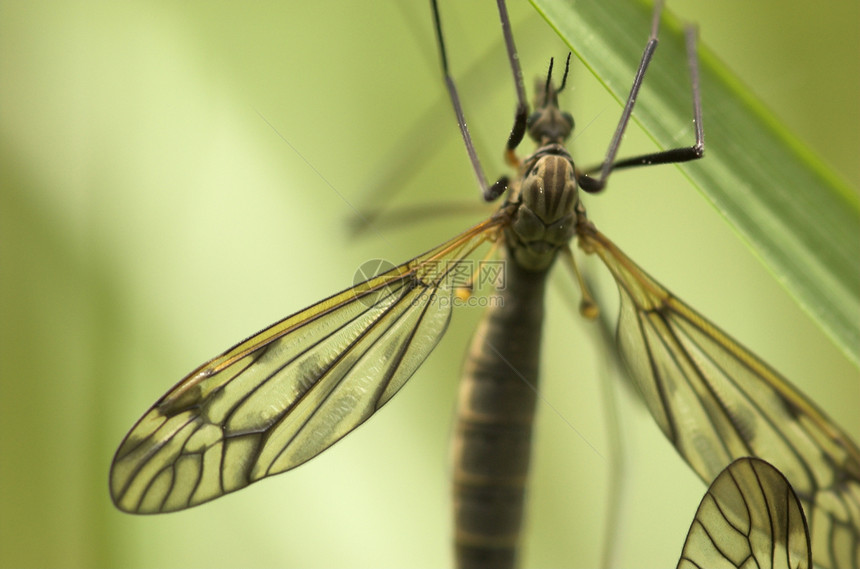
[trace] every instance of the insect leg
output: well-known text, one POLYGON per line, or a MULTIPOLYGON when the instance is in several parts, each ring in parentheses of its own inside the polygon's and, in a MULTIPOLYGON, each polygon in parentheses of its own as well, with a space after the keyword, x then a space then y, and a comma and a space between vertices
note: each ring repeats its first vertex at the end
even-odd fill
MULTIPOLYGON (((509 179, 505 175, 491 185, 488 182, 467 126, 455 82, 450 74, 438 6, 437 0, 431 0, 435 27, 445 82, 466 148, 485 201, 491 202, 500 196, 508 186, 509 179)), ((518 101, 514 124, 506 146, 506 160, 513 165, 519 163, 513 152, 524 137, 528 112, 528 108, 522 75, 512 34, 510 22, 504 0, 497 0, 507 51, 514 79, 518 101)))
POLYGON ((694 121, 696 132, 696 140, 693 146, 678 148, 638 156, 614 162, 622 138, 630 119, 634 105, 643 81, 645 73, 658 43, 657 35, 662 4, 658 1, 655 5, 650 37, 642 56, 633 84, 620 120, 603 162, 599 167, 587 170, 579 176, 580 187, 587 192, 597 192, 603 189, 606 185, 609 174, 616 169, 659 164, 676 163, 694 160, 702 157, 704 152, 704 133, 703 129, 697 53, 696 47, 697 33, 694 27, 688 26, 685 31, 688 65, 690 71, 693 100, 694 121), (588 173, 599 170, 599 178, 591 178, 588 173))

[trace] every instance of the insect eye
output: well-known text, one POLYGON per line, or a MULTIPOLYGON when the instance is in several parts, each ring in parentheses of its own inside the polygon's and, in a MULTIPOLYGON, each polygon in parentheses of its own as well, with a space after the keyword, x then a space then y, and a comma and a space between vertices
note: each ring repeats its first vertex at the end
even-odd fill
POLYGON ((575 123, 572 114, 566 111, 562 111, 561 113, 564 120, 570 125, 570 129, 573 130, 575 123))
POLYGON ((536 122, 539 121, 542 114, 540 111, 536 111, 532 113, 528 116, 527 122, 527 126, 529 129, 533 127, 536 122))

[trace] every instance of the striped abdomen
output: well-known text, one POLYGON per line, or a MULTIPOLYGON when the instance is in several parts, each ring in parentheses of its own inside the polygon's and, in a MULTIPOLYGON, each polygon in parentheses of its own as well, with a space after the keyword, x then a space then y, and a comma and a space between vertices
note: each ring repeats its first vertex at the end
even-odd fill
POLYGON ((529 465, 532 427, 537 391, 540 343, 546 271, 528 272, 509 261, 506 265, 506 287, 493 299, 498 301, 487 310, 472 342, 461 381, 457 424, 453 448, 454 459, 455 547, 458 567, 512 567, 516 565, 517 549, 523 517, 525 488, 529 465))

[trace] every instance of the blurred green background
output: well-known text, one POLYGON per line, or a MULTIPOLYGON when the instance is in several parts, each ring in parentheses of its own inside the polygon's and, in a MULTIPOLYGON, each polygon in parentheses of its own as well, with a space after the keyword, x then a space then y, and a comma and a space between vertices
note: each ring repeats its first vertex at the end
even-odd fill
MULTIPOLYGON (((356 210, 378 202, 373 190, 392 184, 405 187, 391 199, 394 205, 477 199, 477 191, 440 79, 426 3, 406 3, 44 2, 0 2, 0 559, 0 566, 131 567, 439 567, 451 564, 447 449, 458 370, 478 310, 461 310, 445 339, 393 404, 335 448, 297 470, 186 513, 139 518, 115 511, 107 493, 107 476, 112 454, 129 427, 169 387, 197 365, 263 326, 350 284, 354 270, 367 259, 407 260, 481 218, 478 213, 397 228, 381 225, 363 239, 350 238, 346 226, 356 210)), ((858 372, 824 337, 674 167, 614 175, 610 191, 587 201, 591 218, 650 273, 779 368, 860 441, 858 372)), ((673 12, 700 25, 702 39, 791 130, 855 187, 860 186, 860 90, 858 2, 686 2, 670 2, 673 12)), ((572 313, 579 293, 560 270, 549 296, 543 388, 524 567, 595 566, 598 562, 615 453, 607 438, 600 383, 611 380, 591 328, 572 313)), ((704 487, 675 455, 645 411, 623 400, 623 522, 615 531, 618 566, 673 566, 704 487)), ((472 129, 490 175, 502 172, 501 152, 514 104, 492 2, 442 4, 450 55, 472 129)), ((575 146, 580 163, 599 162, 621 109, 577 63, 566 99, 582 132, 575 146)), ((510 5, 526 78, 542 74, 550 56, 563 57, 567 50, 524 2, 510 5)), ((645 136, 631 131, 622 154, 651 150, 645 136)))

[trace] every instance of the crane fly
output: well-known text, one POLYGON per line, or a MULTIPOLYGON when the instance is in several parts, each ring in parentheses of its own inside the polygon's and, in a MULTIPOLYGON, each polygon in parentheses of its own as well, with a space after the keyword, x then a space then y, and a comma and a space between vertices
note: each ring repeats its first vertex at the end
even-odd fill
MULTIPOLYGON (((618 160, 616 156, 656 44, 661 5, 655 6, 650 35, 618 126, 600 167, 580 169, 563 145, 574 129, 573 116, 559 108, 557 95, 565 89, 569 60, 557 85, 551 69, 536 85, 534 111, 529 110, 505 4, 498 0, 504 39, 519 99, 505 156, 518 175, 488 183, 471 139, 448 63, 437 2, 431 1, 445 82, 465 145, 486 202, 504 198, 494 215, 429 251, 279 321, 195 369, 155 403, 131 429, 116 452, 110 472, 110 493, 119 510, 141 514, 172 512, 196 506, 306 462, 342 438, 388 402, 418 368, 444 334, 463 283, 459 276, 469 257, 487 243, 497 250, 506 267, 502 301, 489 309, 476 334, 464 370, 454 444, 455 548, 459 566, 513 567, 517 557, 536 396, 543 299, 547 274, 559 254, 575 270, 575 258, 569 243, 575 239, 581 252, 599 257, 618 285, 621 303, 616 334, 620 352, 657 423, 692 469, 708 483, 737 458, 753 456, 769 461, 787 476, 808 516, 814 562, 821 567, 860 567, 860 451, 847 435, 783 377, 663 287, 614 245, 588 218, 579 191, 598 193, 616 169, 696 160, 704 154, 704 143, 694 29, 686 30, 696 140, 692 146, 618 160), (527 133, 538 149, 521 160, 515 151, 527 133)), ((580 278, 583 314, 592 318, 597 310, 580 278)))
POLYGON ((776 569, 780 568, 807 569, 812 567, 809 530, 801 503, 791 485, 782 473, 766 461, 756 458, 747 457, 737 459, 722 471, 711 484, 701 502, 687 536, 678 565, 678 569, 728 569, 752 566, 763 569, 776 569))

